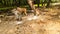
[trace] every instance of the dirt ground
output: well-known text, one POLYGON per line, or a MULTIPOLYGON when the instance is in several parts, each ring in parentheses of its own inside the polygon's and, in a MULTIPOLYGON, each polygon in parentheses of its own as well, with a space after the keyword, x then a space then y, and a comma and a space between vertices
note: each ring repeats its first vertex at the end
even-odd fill
POLYGON ((39 16, 32 16, 34 15, 24 16, 21 18, 24 20, 20 21, 16 21, 14 16, 10 16, 0 17, 0 34, 60 34, 60 9, 54 9, 56 8, 52 9, 45 9, 44 12, 43 10, 39 16))

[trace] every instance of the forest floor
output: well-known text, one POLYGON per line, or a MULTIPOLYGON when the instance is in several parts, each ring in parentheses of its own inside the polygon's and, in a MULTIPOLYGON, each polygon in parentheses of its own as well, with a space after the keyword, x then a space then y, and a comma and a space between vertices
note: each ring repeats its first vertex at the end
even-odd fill
POLYGON ((23 17, 22 21, 16 21, 14 16, 9 16, 3 17, 1 18, 0 16, 0 34, 60 34, 60 9, 52 8, 48 9, 44 9, 44 10, 40 12, 42 13, 38 16, 35 16, 30 14, 29 16, 23 16, 22 19, 23 17))

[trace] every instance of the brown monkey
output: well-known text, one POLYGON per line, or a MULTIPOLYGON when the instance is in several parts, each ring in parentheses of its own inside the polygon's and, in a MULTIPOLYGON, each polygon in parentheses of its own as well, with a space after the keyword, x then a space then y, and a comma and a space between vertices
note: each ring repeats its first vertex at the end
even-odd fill
POLYGON ((13 12, 15 16, 17 18, 15 19, 21 20, 22 19, 22 15, 20 14, 25 13, 23 14, 27 15, 27 9, 26 8, 22 8, 18 7, 12 10, 12 14, 13 12))
POLYGON ((24 8, 17 7, 17 11, 19 11, 19 13, 25 13, 23 14, 27 15, 27 10, 28 9, 24 8))

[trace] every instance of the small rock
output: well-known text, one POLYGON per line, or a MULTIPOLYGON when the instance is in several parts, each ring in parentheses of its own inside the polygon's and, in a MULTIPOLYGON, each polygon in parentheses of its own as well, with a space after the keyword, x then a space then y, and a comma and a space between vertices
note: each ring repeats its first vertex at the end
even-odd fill
POLYGON ((16 25, 17 24, 20 24, 24 22, 20 21, 17 21, 16 25))

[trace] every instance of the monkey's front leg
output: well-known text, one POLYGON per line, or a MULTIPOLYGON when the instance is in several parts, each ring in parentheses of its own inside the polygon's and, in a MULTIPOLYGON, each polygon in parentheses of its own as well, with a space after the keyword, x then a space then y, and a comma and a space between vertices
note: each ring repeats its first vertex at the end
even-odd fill
POLYGON ((20 22, 22 20, 22 16, 21 13, 17 15, 20 15, 18 17, 20 22))
POLYGON ((26 10, 25 12, 24 12, 26 16, 27 14, 26 10))

